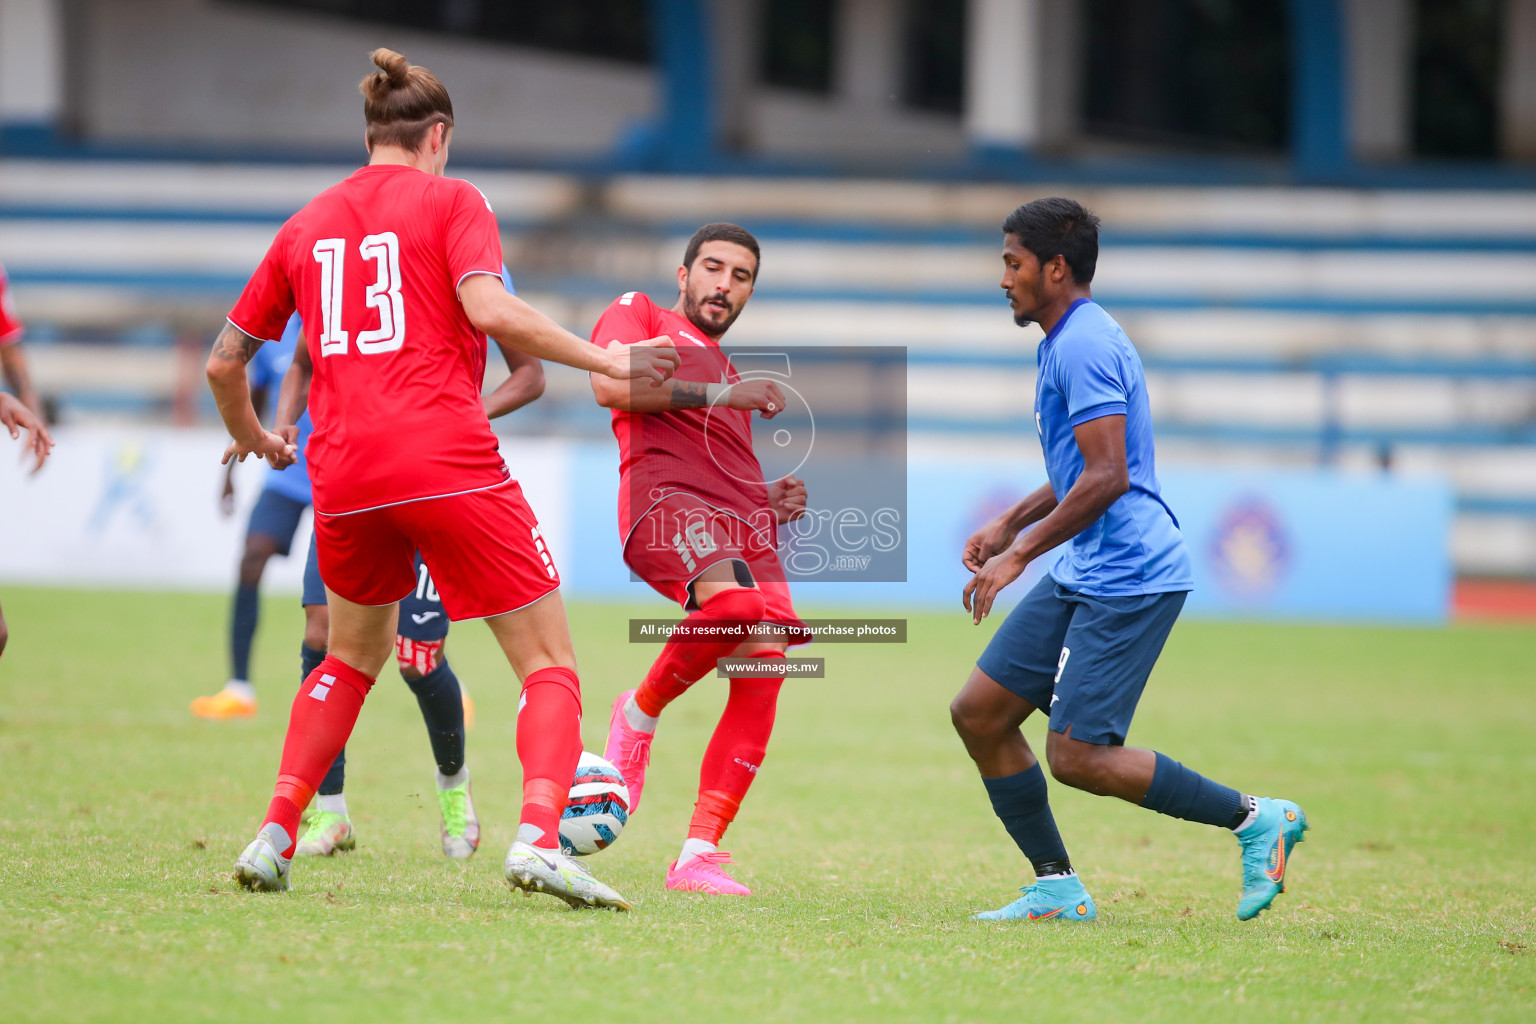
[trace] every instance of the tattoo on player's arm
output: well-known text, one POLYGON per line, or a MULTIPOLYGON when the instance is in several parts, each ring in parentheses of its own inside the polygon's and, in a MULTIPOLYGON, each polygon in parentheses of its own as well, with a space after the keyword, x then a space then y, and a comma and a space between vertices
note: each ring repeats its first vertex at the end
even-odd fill
POLYGON ((219 359, 248 363, 264 341, 248 335, 227 322, 214 344, 213 355, 219 359))
POLYGON ((705 382, 675 381, 672 395, 671 408, 675 410, 706 407, 710 404, 708 397, 708 386, 705 382))

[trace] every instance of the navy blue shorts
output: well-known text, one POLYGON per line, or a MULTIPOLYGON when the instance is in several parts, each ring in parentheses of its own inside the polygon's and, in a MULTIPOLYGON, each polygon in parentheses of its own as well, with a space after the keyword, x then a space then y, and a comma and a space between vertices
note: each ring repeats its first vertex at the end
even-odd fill
POLYGON ((289 555, 293 538, 297 530, 301 516, 309 504, 265 488, 252 509, 246 534, 260 534, 274 540, 278 554, 285 556, 289 555))
MULTIPOLYGON (((400 602, 398 634, 414 641, 441 641, 448 635, 449 621, 425 564, 418 554, 416 559, 417 587, 400 602)), ((327 604, 327 596, 320 576, 316 541, 312 537, 304 572, 301 603, 305 605, 327 604)))
POLYGON ((441 641, 448 635, 449 621, 427 567, 419 554, 415 558, 417 577, 417 587, 400 602, 399 612, 398 635, 414 641, 441 641))
POLYGON ((328 604, 327 595, 319 572, 317 542, 312 534, 304 570, 303 577, 301 604, 307 606, 328 604))
POLYGON ((1187 596, 1186 591, 1119 597, 1096 597, 1069 590, 1046 575, 1008 616, 976 663, 979 669, 1008 690, 1049 714, 1049 729, 1062 734, 1070 727, 1074 739, 1101 745, 1123 745, 1145 684, 1187 596))

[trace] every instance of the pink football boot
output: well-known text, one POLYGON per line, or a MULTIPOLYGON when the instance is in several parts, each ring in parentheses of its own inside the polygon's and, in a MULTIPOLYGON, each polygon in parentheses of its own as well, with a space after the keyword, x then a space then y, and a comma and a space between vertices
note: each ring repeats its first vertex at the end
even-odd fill
POLYGON ((730 855, 723 850, 695 855, 681 865, 676 862, 669 866, 666 879, 666 889, 676 891, 687 891, 721 895, 750 896, 751 890, 729 876, 724 867, 731 863, 730 855))
POLYGON ((604 759, 618 769, 623 778, 629 794, 628 815, 635 815, 639 806, 646 768, 650 759, 650 748, 654 733, 641 732, 630 727, 623 711, 624 706, 635 693, 634 689, 621 693, 614 701, 604 759))

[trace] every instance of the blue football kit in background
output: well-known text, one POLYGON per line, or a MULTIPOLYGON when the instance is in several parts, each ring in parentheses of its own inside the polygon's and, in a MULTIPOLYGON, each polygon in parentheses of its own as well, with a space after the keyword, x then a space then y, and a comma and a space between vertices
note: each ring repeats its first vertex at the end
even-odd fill
POLYGON ((1143 369, 1138 355, 1120 326, 1093 300, 1081 299, 1072 305, 1039 346, 1035 415, 1049 479, 1058 501, 1063 500, 1085 466, 1072 429, 1103 416, 1124 415, 1129 491, 1069 543, 1051 571, 1053 578, 1069 589, 1102 597, 1193 590, 1192 565, 1176 519, 1162 498, 1155 474, 1153 433, 1143 369))
MULTIPOLYGON (((301 319, 296 313, 290 319, 280 340, 263 344, 251 359, 249 373, 252 388, 265 388, 275 401, 284 376, 293 358, 302 329, 301 319)), ((263 485, 264 490, 270 490, 306 505, 312 501, 305 451, 313 426, 307 409, 298 421, 298 460, 292 465, 280 470, 268 468, 263 485)))
POLYGON ((1078 299, 1039 344, 1035 420, 1053 493, 1060 502, 1084 470, 1073 428, 1107 416, 1124 416, 1129 491, 1067 544, 1047 577, 1039 581, 1001 625, 977 665, 996 682, 1050 715, 1050 729, 1090 743, 1122 745, 1145 683, 1193 583, 1192 564, 1177 521, 1162 498, 1156 477, 1152 426, 1141 360, 1120 326, 1091 299, 1078 299))

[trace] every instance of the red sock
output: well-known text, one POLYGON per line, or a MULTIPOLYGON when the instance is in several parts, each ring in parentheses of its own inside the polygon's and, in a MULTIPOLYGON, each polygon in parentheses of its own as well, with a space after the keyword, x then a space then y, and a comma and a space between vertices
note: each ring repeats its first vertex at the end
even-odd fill
POLYGON ((327 656, 304 680, 293 702, 275 790, 264 821, 282 826, 291 838, 290 846, 281 854, 292 857, 301 813, 350 736, 365 698, 375 680, 333 656, 327 656))
POLYGON ((573 669, 550 667, 529 674, 525 680, 517 726, 517 752, 522 766, 524 799, 519 824, 533 826, 543 833, 531 844, 543 848, 558 848, 558 821, 566 806, 582 748, 580 729, 581 704, 579 679, 573 669))
POLYGON ((761 621, 764 613, 764 598, 757 588, 733 588, 718 593, 706 600, 678 626, 635 695, 636 704, 647 716, 656 717, 673 700, 715 667, 720 658, 728 656, 742 641, 740 630, 717 641, 677 638, 707 635, 709 628, 735 623, 749 626, 761 621))
MULTIPOLYGON (((753 677, 732 678, 730 696, 703 758, 700 776, 700 791, 687 836, 718 844, 754 780, 764 757, 775 719, 777 699, 784 677, 773 678, 753 677)), ((785 659, 783 652, 771 651, 752 655, 757 659, 785 659)))

